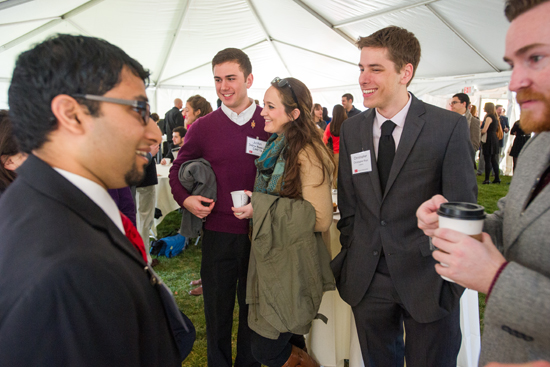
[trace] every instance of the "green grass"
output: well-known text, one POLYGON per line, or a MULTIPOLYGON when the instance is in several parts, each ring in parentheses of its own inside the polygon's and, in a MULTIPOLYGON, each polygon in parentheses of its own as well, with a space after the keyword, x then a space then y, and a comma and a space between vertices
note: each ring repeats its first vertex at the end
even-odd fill
MULTIPOLYGON (((203 308, 203 298, 190 296, 187 292, 193 288, 189 283, 200 278, 201 244, 194 246, 192 240, 192 245, 177 257, 170 259, 159 257, 160 264, 154 269, 172 290, 179 308, 191 319, 197 331, 197 337, 193 350, 181 366, 187 367, 198 367, 207 366, 205 319, 203 308)), ((501 176, 502 184, 483 185, 483 176, 477 177, 479 191, 478 198, 478 203, 485 207, 487 213, 491 213, 497 210, 497 201, 507 194, 511 177, 501 176)), ((159 238, 175 234, 179 228, 181 221, 181 215, 176 211, 167 215, 163 221, 157 228, 159 238)), ((236 335, 238 315, 238 304, 236 304, 233 318, 234 320, 232 344, 234 357, 236 352, 236 335)), ((485 294, 479 294, 480 322, 481 330, 483 333, 483 319, 485 307, 485 294)))

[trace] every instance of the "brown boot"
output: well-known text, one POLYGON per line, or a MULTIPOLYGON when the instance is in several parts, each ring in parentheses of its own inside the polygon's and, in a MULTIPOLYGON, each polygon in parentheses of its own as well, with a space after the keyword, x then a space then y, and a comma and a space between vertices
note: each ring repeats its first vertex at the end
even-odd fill
POLYGON ((292 352, 287 362, 281 367, 320 367, 319 363, 318 363, 308 354, 303 350, 293 345, 292 348, 292 352))

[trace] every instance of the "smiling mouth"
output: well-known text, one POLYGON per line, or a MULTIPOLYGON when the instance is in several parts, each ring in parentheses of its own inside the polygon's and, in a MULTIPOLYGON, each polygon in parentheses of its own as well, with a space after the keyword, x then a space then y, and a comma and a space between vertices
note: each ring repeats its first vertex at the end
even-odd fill
POLYGON ((370 94, 374 93, 377 89, 363 89, 363 94, 370 94))

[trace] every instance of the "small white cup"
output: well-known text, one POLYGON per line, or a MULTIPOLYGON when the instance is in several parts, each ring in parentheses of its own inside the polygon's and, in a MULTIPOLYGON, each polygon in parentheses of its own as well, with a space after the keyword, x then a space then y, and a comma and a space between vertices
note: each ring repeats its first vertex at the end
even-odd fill
POLYGON ((171 161, 171 158, 164 158, 166 162, 166 165, 170 165, 171 161))
MULTIPOLYGON (((242 207, 248 204, 249 200, 249 198, 247 194, 246 194, 244 190, 237 190, 239 191, 235 191, 231 192, 232 199, 233 203, 233 207, 238 208, 242 207)), ((239 215, 243 213, 235 213, 239 215)))

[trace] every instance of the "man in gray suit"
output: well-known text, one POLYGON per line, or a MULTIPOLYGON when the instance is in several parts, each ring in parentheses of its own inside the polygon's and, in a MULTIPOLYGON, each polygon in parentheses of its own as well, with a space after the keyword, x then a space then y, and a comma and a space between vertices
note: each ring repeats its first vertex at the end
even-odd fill
POLYGON ((472 115, 469 110, 470 100, 468 95, 464 93, 456 93, 453 97, 450 103, 452 110, 466 117, 468 123, 470 135, 470 142, 471 142, 474 154, 474 169, 475 167, 475 152, 479 149, 481 133, 480 132, 480 120, 472 115))
POLYGON ((433 256, 436 260, 449 265, 448 269, 436 264, 436 271, 464 286, 487 294, 480 363, 481 367, 490 361, 509 363, 532 361, 539 359, 550 361, 550 255, 550 187, 546 187, 550 181, 550 41, 550 0, 508 0, 505 12, 511 24, 506 37, 505 61, 513 67, 509 89, 517 93, 516 97, 521 109, 521 128, 526 132, 535 132, 536 136, 525 145, 519 157, 518 168, 507 196, 498 202, 499 210, 486 218, 481 242, 451 230, 438 229, 437 208, 445 199, 438 195, 422 205, 417 212, 419 226, 428 235, 433 237, 433 244, 443 251, 434 251, 433 256))
POLYGON ((402 366, 405 358, 408 366, 455 366, 461 340, 459 321, 459 300, 464 288, 444 280, 435 272, 428 239, 417 226, 414 213, 421 203, 439 192, 460 201, 475 202, 477 191, 475 176, 471 164, 473 157, 466 118, 457 114, 422 102, 407 91, 420 59, 420 44, 413 34, 399 27, 388 27, 358 40, 358 46, 361 50, 359 83, 363 93, 364 105, 370 109, 347 120, 341 128, 338 188, 338 200, 342 218, 338 225, 341 232, 342 251, 332 262, 340 296, 353 307, 363 358, 366 366, 402 366), (403 323, 407 336, 406 346, 403 337, 403 323))

